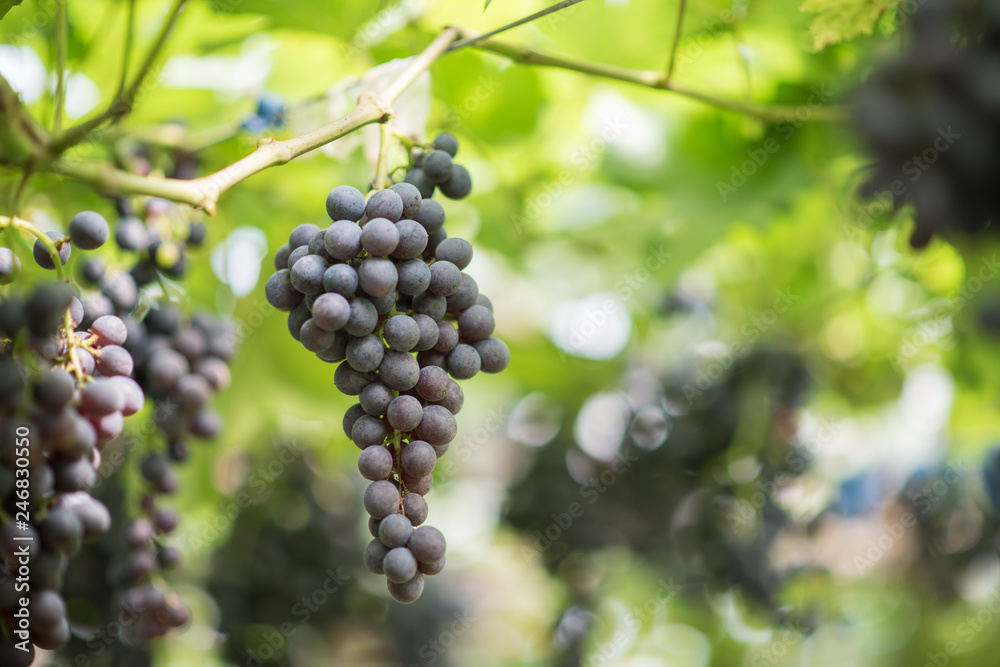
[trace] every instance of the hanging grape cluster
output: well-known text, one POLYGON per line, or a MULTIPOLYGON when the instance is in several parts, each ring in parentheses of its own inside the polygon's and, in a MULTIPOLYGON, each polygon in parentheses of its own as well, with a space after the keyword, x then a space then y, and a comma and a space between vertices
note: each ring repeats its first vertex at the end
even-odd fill
POLYGON ((365 196, 353 186, 338 186, 327 196, 326 209, 332 223, 326 230, 311 224, 298 225, 275 255, 275 271, 266 284, 266 297, 273 307, 288 312, 289 334, 327 363, 337 363, 333 383, 342 393, 360 398, 344 415, 344 431, 361 450, 359 472, 371 482, 363 496, 373 539, 363 557, 370 572, 387 576, 389 592, 399 602, 415 601, 424 589, 423 575, 440 573, 445 561, 445 537, 435 528, 423 525, 429 511, 423 496, 430 490, 437 458, 444 454, 457 432, 455 417, 465 398, 456 380, 468 380, 479 372, 500 373, 509 363, 509 348, 492 335, 495 325, 491 302, 479 293, 477 282, 463 271, 472 260, 472 247, 466 240, 446 236, 444 207, 430 197, 436 183, 446 195, 466 196, 472 186, 466 170, 451 161, 459 146, 453 136, 444 134, 435 139, 436 150, 419 154, 421 166, 409 171, 408 180, 365 196), (412 174, 419 171, 435 180, 421 192, 412 174))
MULTIPOLYGON (((140 304, 140 287, 156 277, 135 278, 148 268, 177 277, 182 263, 163 261, 162 243, 185 233, 184 249, 200 244, 205 234, 199 224, 170 212, 174 207, 154 199, 146 204, 146 223, 125 215, 113 236, 120 249, 138 254, 129 271, 92 256, 81 262, 82 293, 64 282, 42 283, 29 292, 14 284, 0 300, 0 510, 0 665, 31 664, 35 647, 57 649, 71 638, 66 606, 60 594, 69 558, 79 551, 83 541, 106 534, 112 525, 110 512, 87 492, 97 481, 102 449, 124 430, 124 418, 142 410, 148 396, 154 404, 150 416, 163 438, 144 438, 142 445, 154 449, 162 441, 162 450, 149 453, 139 466, 146 486, 137 509, 139 517, 124 529, 125 556, 107 564, 112 582, 125 588, 120 601, 124 609, 140 612, 130 631, 136 640, 149 639, 186 624, 190 615, 176 594, 153 585, 154 574, 177 566, 181 554, 165 542, 178 524, 177 512, 161 506, 157 498, 174 492, 178 482, 169 464, 186 459, 189 438, 213 438, 221 428, 221 418, 209 407, 213 395, 230 384, 229 362, 237 339, 231 325, 202 313, 186 319, 174 305, 140 304), (137 224, 146 232, 141 244, 129 242, 139 236, 137 224), (28 603, 29 617, 18 611, 28 603)), ((37 239, 31 254, 40 268, 62 273, 73 249, 92 250, 102 247, 112 234, 102 215, 87 210, 71 218, 67 234, 47 232, 49 244, 37 239)), ((20 258, 10 248, 0 248, 0 285, 13 284, 22 271, 20 258)))
POLYGON ((174 569, 181 561, 179 550, 164 543, 164 537, 174 533, 180 520, 176 511, 162 506, 158 499, 175 493, 178 483, 172 464, 187 460, 190 438, 213 439, 222 429, 222 419, 209 405, 215 393, 228 387, 231 378, 228 363, 234 352, 235 333, 229 324, 203 313, 186 320, 175 306, 163 305, 150 309, 141 322, 125 319, 129 330, 128 348, 136 362, 135 377, 154 405, 151 417, 162 435, 165 446, 147 455, 138 466, 146 487, 140 501, 139 516, 126 528, 127 563, 122 572, 123 583, 129 584, 121 599, 122 608, 143 610, 139 622, 130 629, 142 640, 157 637, 188 622, 188 612, 175 594, 159 590, 148 582, 154 574, 174 569))
MULTIPOLYGON (((0 664, 14 666, 31 664, 35 646, 52 650, 63 646, 70 638, 66 606, 60 594, 69 559, 80 550, 83 541, 99 537, 110 529, 111 518, 107 508, 85 491, 95 483, 103 447, 122 432, 125 418, 141 410, 145 399, 143 390, 131 377, 134 359, 123 346, 127 336, 125 323, 115 315, 101 315, 84 324, 84 306, 62 282, 40 284, 29 293, 10 292, 0 299, 0 494, 2 505, 0 521, 0 664)), ((69 259, 72 246, 87 250, 99 248, 108 239, 109 227, 101 215, 86 211, 71 219, 68 236, 50 232, 60 264, 69 259)), ((4 248, 2 263, 6 283, 20 272, 20 261, 12 251, 4 248)), ((32 254, 41 268, 57 268, 45 245, 38 241, 32 254)))
POLYGON ((856 94, 855 124, 877 161, 876 169, 862 189, 864 195, 890 196, 898 207, 909 201, 915 205, 915 228, 910 241, 914 247, 924 247, 934 235, 953 232, 976 233, 995 227, 1000 209, 1000 195, 994 185, 1000 169, 1000 108, 996 92, 1000 83, 1000 71, 996 64, 1000 49, 1000 1, 960 2, 956 0, 927 0, 907 20, 906 51, 899 61, 876 70, 856 94))

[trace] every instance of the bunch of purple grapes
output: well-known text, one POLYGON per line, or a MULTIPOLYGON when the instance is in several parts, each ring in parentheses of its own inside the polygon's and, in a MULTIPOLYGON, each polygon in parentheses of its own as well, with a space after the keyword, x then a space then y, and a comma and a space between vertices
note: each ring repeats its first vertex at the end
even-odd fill
POLYGON ((140 515, 127 526, 124 536, 128 553, 120 572, 120 581, 128 587, 121 596, 122 609, 143 609, 137 622, 130 630, 137 640, 155 638, 187 623, 190 614, 175 593, 158 589, 150 583, 153 576, 176 568, 181 562, 180 551, 166 543, 179 524, 178 512, 162 506, 160 498, 174 494, 179 484, 173 465, 186 460, 191 439, 211 440, 222 430, 222 418, 209 406, 215 394, 229 386, 231 378, 228 363, 235 351, 235 332, 229 324, 202 312, 187 319, 175 306, 164 304, 150 309, 141 321, 125 319, 130 333, 128 347, 136 361, 134 376, 152 402, 151 418, 163 437, 163 447, 147 454, 138 467, 145 486, 138 510, 140 515))
POLYGON ((275 256, 275 271, 266 284, 266 297, 273 307, 288 312, 289 334, 325 362, 337 364, 333 383, 342 393, 360 398, 344 415, 344 432, 361 450, 359 472, 371 482, 363 497, 373 539, 364 553, 368 570, 387 576, 389 592, 398 602, 414 602, 423 591, 423 576, 439 573, 445 564, 445 537, 435 528, 423 525, 429 511, 423 496, 430 490, 437 458, 444 454, 458 431, 454 415, 461 410, 465 397, 456 380, 468 380, 479 372, 496 373, 506 369, 510 356, 506 343, 492 336, 495 324, 490 300, 480 293, 476 281, 463 271, 472 260, 472 247, 466 240, 447 236, 443 206, 422 194, 416 185, 405 182, 365 195, 352 186, 338 186, 327 197, 326 210, 333 223, 324 229, 310 223, 297 226, 275 256))
MULTIPOLYGON (((60 594, 69 559, 80 550, 82 542, 108 533, 112 517, 105 506, 86 492, 96 482, 103 447, 123 431, 125 418, 142 410, 146 395, 133 378, 134 359, 123 346, 128 335, 125 321, 113 315, 104 315, 85 321, 85 308, 66 283, 43 283, 26 293, 12 291, 0 299, 0 565, 0 665, 31 665, 35 648, 58 649, 70 640, 70 627, 65 603, 60 594), (29 617, 22 617, 26 601, 29 617)), ((60 264, 69 260, 71 246, 91 250, 101 246, 110 232, 103 216, 86 211, 71 219, 67 236, 50 232, 60 264)), ((10 249, 0 249, 0 270, 4 282, 12 282, 20 271, 20 261, 10 249)), ((55 261, 39 241, 33 252, 36 262, 45 269, 55 269, 55 261)))

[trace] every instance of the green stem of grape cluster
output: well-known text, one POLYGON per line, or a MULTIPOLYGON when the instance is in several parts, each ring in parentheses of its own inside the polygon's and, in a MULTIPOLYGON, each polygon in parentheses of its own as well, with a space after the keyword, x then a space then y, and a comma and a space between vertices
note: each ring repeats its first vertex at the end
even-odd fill
POLYGON ((54 265, 56 273, 60 281, 65 281, 66 279, 64 268, 60 260, 58 248, 55 242, 30 221, 13 216, 0 216, 0 230, 9 228, 24 231, 33 235, 44 246, 54 265))

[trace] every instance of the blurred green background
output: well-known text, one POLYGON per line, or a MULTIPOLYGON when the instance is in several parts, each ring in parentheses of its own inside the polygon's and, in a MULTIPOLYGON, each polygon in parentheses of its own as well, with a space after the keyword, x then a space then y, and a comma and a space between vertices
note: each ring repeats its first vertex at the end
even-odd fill
MULTIPOLYGON (((363 187, 372 179, 373 128, 253 177, 224 194, 188 276, 175 285, 181 303, 231 316, 241 334, 232 387, 215 401, 227 424, 218 442, 192 451, 175 501, 185 518, 173 541, 186 556, 170 583, 193 609, 192 624, 143 650, 97 639, 101 627, 76 627, 77 641, 45 665, 405 665, 694 667, 712 665, 996 665, 999 567, 994 546, 996 519, 980 474, 998 428, 998 345, 977 323, 1000 289, 992 242, 938 239, 920 253, 909 249, 910 210, 893 211, 854 196, 867 161, 846 121, 818 120, 816 109, 842 104, 873 67, 899 53, 897 3, 689 0, 673 76, 679 85, 727 99, 789 105, 792 115, 774 124, 674 94, 560 70, 529 67, 470 48, 447 56, 400 103, 398 125, 417 133, 454 132, 475 184, 472 197, 445 203, 450 234, 471 240, 477 253, 468 270, 495 305, 497 333, 512 349, 508 371, 467 381, 458 437, 437 467, 429 517, 449 539, 449 565, 414 606, 395 605, 360 560, 366 541, 355 448, 341 430, 341 417, 354 400, 336 393, 329 367, 289 338, 284 315, 268 307, 262 290, 276 249, 298 223, 325 223, 325 194, 339 183, 363 187)), ((545 7, 535 0, 438 0, 329 2, 221 0, 190 2, 132 114, 111 132, 71 153, 169 173, 185 160, 208 174, 250 153, 260 137, 291 138, 344 114, 354 102, 345 88, 375 65, 417 54, 445 24, 485 31, 545 7), (282 128, 245 123, 266 93, 288 104, 282 128)), ((504 35, 502 39, 565 57, 662 72, 670 52, 679 3, 648 0, 590 0, 504 35)), ((68 121, 85 118, 109 103, 119 80, 127 1, 69 1, 68 121)), ((0 21, 0 70, 38 119, 51 120, 55 33, 52 1, 26 0, 0 21)), ((82 208, 113 215, 111 200, 72 180, 39 173, 28 182, 19 214, 56 229, 82 208)), ((169 3, 139 0, 135 63, 157 32, 169 3)), ((0 201, 9 202, 21 173, 2 173, 0 201)))

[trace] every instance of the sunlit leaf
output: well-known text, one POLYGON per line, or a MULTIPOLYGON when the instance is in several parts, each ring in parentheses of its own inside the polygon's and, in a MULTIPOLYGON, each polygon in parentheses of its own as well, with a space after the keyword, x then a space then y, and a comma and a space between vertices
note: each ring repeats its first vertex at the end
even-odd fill
POLYGON ((862 34, 871 35, 881 16, 888 10, 898 4, 898 0, 805 0, 801 6, 800 11, 819 14, 811 22, 810 31, 814 40, 814 49, 820 50, 830 45, 851 39, 862 34))

